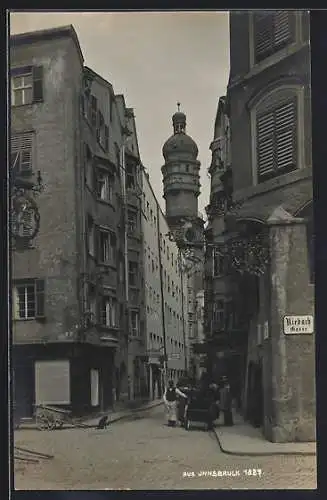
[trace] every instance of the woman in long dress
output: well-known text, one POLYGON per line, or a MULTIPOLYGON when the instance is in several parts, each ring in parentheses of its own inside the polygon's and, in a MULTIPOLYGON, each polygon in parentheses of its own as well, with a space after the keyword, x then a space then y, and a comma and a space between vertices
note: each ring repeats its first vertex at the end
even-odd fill
POLYGON ((168 426, 176 426, 177 416, 177 396, 183 397, 183 398, 187 399, 187 396, 174 385, 174 381, 170 380, 166 389, 163 396, 163 399, 167 410, 168 426))

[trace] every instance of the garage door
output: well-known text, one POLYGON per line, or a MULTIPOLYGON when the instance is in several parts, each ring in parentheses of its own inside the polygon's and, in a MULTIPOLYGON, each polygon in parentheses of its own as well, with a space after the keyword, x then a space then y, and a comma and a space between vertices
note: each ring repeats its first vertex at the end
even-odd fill
POLYGON ((70 365, 69 360, 55 360, 51 361, 35 361, 35 404, 71 404, 70 389, 70 365))

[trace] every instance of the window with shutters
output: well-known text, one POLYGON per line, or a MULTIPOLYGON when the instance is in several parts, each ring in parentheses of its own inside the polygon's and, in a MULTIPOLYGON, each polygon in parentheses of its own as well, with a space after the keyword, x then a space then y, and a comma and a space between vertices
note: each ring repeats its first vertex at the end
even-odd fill
POLYGON ((37 67, 28 66, 30 67, 12 68, 11 71, 11 105, 14 106, 25 105, 40 102, 43 100, 43 67, 37 67))
POLYGON ((27 320, 31 319, 44 318, 45 314, 45 283, 43 279, 31 279, 27 280, 18 280, 14 282, 13 291, 13 320, 27 320))
POLYGON ((10 147, 11 145, 11 152, 10 156, 11 170, 16 173, 20 174, 31 173, 33 166, 33 146, 34 132, 24 132, 26 133, 15 134, 11 136, 10 147))
POLYGON ((256 137, 257 159, 257 174, 259 183, 271 178, 291 171, 297 169, 297 99, 295 97, 266 111, 257 114, 256 119, 256 137))
POLYGON ((277 11, 268 13, 261 12, 253 14, 254 53, 255 62, 257 63, 283 48, 294 41, 295 35, 295 12, 287 11, 277 11))

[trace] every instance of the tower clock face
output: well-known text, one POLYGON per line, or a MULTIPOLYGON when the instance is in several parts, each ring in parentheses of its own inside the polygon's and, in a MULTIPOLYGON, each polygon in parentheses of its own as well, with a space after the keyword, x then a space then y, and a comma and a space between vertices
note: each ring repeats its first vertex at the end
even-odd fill
POLYGON ((24 240, 32 240, 37 234, 39 229, 40 217, 37 205, 33 199, 25 196, 14 197, 12 204, 12 231, 14 238, 24 240))

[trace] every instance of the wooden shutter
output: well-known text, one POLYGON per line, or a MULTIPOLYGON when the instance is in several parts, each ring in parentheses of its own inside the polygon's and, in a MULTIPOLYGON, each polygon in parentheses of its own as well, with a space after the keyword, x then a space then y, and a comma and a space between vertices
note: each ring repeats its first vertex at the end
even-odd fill
POLYGON ((39 102, 43 101, 43 67, 41 66, 35 66, 37 67, 33 67, 33 102, 39 102))
POLYGON ((270 54, 272 50, 273 40, 274 14, 260 13, 253 15, 254 31, 254 36, 255 58, 256 62, 259 62, 270 54))
POLYGON ((15 167, 16 170, 20 172, 23 171, 30 171, 32 168, 32 160, 33 138, 33 132, 25 132, 27 133, 18 134, 11 137, 11 167, 15 167))
POLYGON ((297 144, 296 137, 297 139, 297 134, 296 97, 281 106, 275 110, 275 161, 277 170, 290 170, 296 166, 297 160, 296 150, 297 144))
POLYGON ((36 317, 39 318, 43 318, 45 315, 45 283, 44 279, 37 279, 35 283, 36 308, 36 317))
POLYGON ((273 111, 271 111, 257 116, 257 166, 258 178, 265 176, 274 172, 274 115, 273 111))
POLYGON ((283 45, 289 43, 291 38, 291 17, 295 14, 288 11, 277 11, 274 15, 274 45, 276 49, 283 45))

